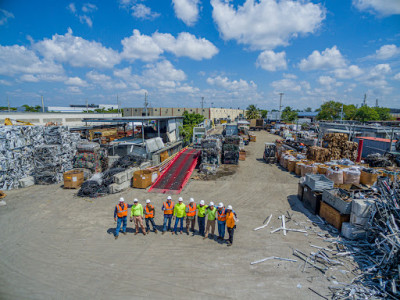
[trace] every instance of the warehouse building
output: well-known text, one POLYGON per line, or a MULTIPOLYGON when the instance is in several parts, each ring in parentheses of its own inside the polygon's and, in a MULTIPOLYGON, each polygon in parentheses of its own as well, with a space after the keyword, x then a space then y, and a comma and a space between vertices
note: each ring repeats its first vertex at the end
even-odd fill
MULTIPOLYGON (((233 120, 243 118, 246 110, 241 109, 223 108, 193 108, 171 107, 153 107, 151 108, 147 108, 147 116, 182 116, 185 111, 191 113, 195 113, 202 114, 206 119, 210 119, 214 121, 221 120, 226 120, 228 119, 233 120)), ((123 108, 123 117, 140 116, 146 116, 146 109, 141 107, 139 108, 123 108)))

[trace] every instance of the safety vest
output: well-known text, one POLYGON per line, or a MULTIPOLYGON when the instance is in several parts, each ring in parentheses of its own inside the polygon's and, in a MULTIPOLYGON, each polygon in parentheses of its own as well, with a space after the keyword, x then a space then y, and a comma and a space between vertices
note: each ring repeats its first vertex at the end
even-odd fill
POLYGON ((193 206, 187 205, 188 211, 188 213, 186 215, 189 217, 194 216, 196 215, 196 211, 197 207, 196 203, 193 203, 193 206))
POLYGON ((234 213, 232 211, 226 214, 226 226, 229 228, 233 228, 235 225, 234 213))
POLYGON ((154 218, 154 206, 152 205, 150 205, 150 210, 147 204, 145 207, 145 209, 146 215, 145 213, 145 218, 154 218))
POLYGON ((172 200, 170 205, 167 203, 169 202, 165 202, 163 203, 164 207, 164 214, 173 214, 174 201, 173 203, 172 200))
POLYGON ((119 218, 126 217, 128 214, 128 205, 125 203, 123 203, 122 208, 119 204, 116 206, 117 210, 117 215, 119 218))
POLYGON ((224 209, 221 211, 217 210, 217 217, 218 221, 226 221, 226 210, 224 209))

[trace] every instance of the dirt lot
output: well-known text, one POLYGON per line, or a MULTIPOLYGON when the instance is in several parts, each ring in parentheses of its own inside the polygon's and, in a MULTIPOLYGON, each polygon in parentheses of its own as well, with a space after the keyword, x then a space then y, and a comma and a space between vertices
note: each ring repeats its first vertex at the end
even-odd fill
POLYGON ((249 153, 246 161, 241 161, 233 175, 224 176, 214 180, 191 180, 181 194, 185 202, 192 196, 198 202, 202 199, 232 205, 239 218, 233 246, 229 247, 210 239, 204 240, 199 236, 151 234, 147 236, 133 234, 132 223, 128 223, 128 234, 114 241, 113 233, 114 229, 113 210, 120 196, 125 197, 130 204, 135 196, 143 203, 148 197, 157 208, 156 224, 162 224, 161 204, 167 195, 151 193, 142 190, 130 189, 119 194, 95 199, 76 198, 76 190, 63 190, 60 185, 38 186, 8 192, 7 205, 0 208, 0 299, 86 299, 177 298, 288 299, 323 299, 308 290, 308 286, 323 294, 328 295, 329 274, 325 276, 311 268, 302 273, 303 263, 272 260, 251 266, 250 262, 270 256, 277 256, 295 259, 290 248, 297 248, 308 253, 315 251, 310 244, 327 247, 326 243, 310 229, 309 234, 290 232, 285 237, 282 232, 270 234, 271 228, 281 227, 278 216, 289 211, 293 219, 286 225, 290 228, 312 227, 314 231, 323 232, 310 222, 302 205, 296 198, 298 178, 274 165, 267 165, 262 160, 264 142, 274 141, 277 137, 264 132, 256 132, 257 142, 247 146, 249 153), (268 228, 253 232, 271 213, 273 217, 268 228))

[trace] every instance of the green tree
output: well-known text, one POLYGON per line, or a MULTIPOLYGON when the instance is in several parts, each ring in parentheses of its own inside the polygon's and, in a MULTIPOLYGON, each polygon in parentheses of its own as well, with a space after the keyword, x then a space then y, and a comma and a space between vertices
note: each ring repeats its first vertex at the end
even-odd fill
POLYGON ((102 108, 100 109, 101 108, 93 110, 98 113, 117 113, 119 112, 118 109, 114 109, 110 108, 108 109, 102 108))
MULTIPOLYGON (((4 106, 0 106, 0 111, 8 111, 8 107, 4 106)), ((14 107, 10 107, 10 111, 15 111, 18 109, 14 107)))
POLYGON ((333 101, 328 101, 321 105, 317 118, 319 120, 335 120, 340 118, 342 103, 333 101))
POLYGON ((367 106, 361 106, 357 111, 355 115, 355 120, 362 121, 360 122, 370 121, 379 120, 379 115, 374 108, 367 106))
POLYGON ((292 107, 287 106, 282 112, 281 119, 285 121, 293 121, 297 118, 298 114, 299 113, 291 108, 292 107))
POLYGON ((30 106, 25 104, 26 105, 22 105, 22 107, 24 107, 26 112, 38 112, 40 111, 42 107, 39 105, 34 106, 30 106))
POLYGON ((260 115, 258 108, 256 106, 252 104, 253 105, 249 105, 246 110, 246 118, 249 119, 257 119, 261 116, 260 115))
POLYGON ((260 110, 261 116, 261 118, 265 119, 266 117, 267 119, 268 110, 260 110))
POLYGON ((183 114, 183 126, 180 127, 180 131, 183 137, 184 142, 189 143, 190 143, 193 135, 193 128, 197 126, 199 124, 204 121, 205 117, 203 115, 195 113, 190 113, 186 111, 183 114))
POLYGON ((357 112, 357 107, 355 105, 351 104, 349 105, 343 105, 343 119, 348 120, 354 120, 356 112, 357 112))
POLYGON ((390 109, 388 108, 379 107, 375 107, 374 110, 378 113, 379 117, 379 120, 385 121, 393 119, 392 118, 390 113, 390 109))
POLYGON ((312 112, 312 108, 310 107, 308 107, 303 111, 308 112, 312 112))

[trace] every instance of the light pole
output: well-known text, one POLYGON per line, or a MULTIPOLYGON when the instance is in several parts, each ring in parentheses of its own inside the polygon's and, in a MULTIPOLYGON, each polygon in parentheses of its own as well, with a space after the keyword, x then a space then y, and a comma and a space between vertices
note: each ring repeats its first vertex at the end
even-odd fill
POLYGON ((282 91, 280 94, 279 92, 280 97, 279 112, 279 124, 281 121, 281 114, 282 102, 282 98, 284 94, 282 91))

